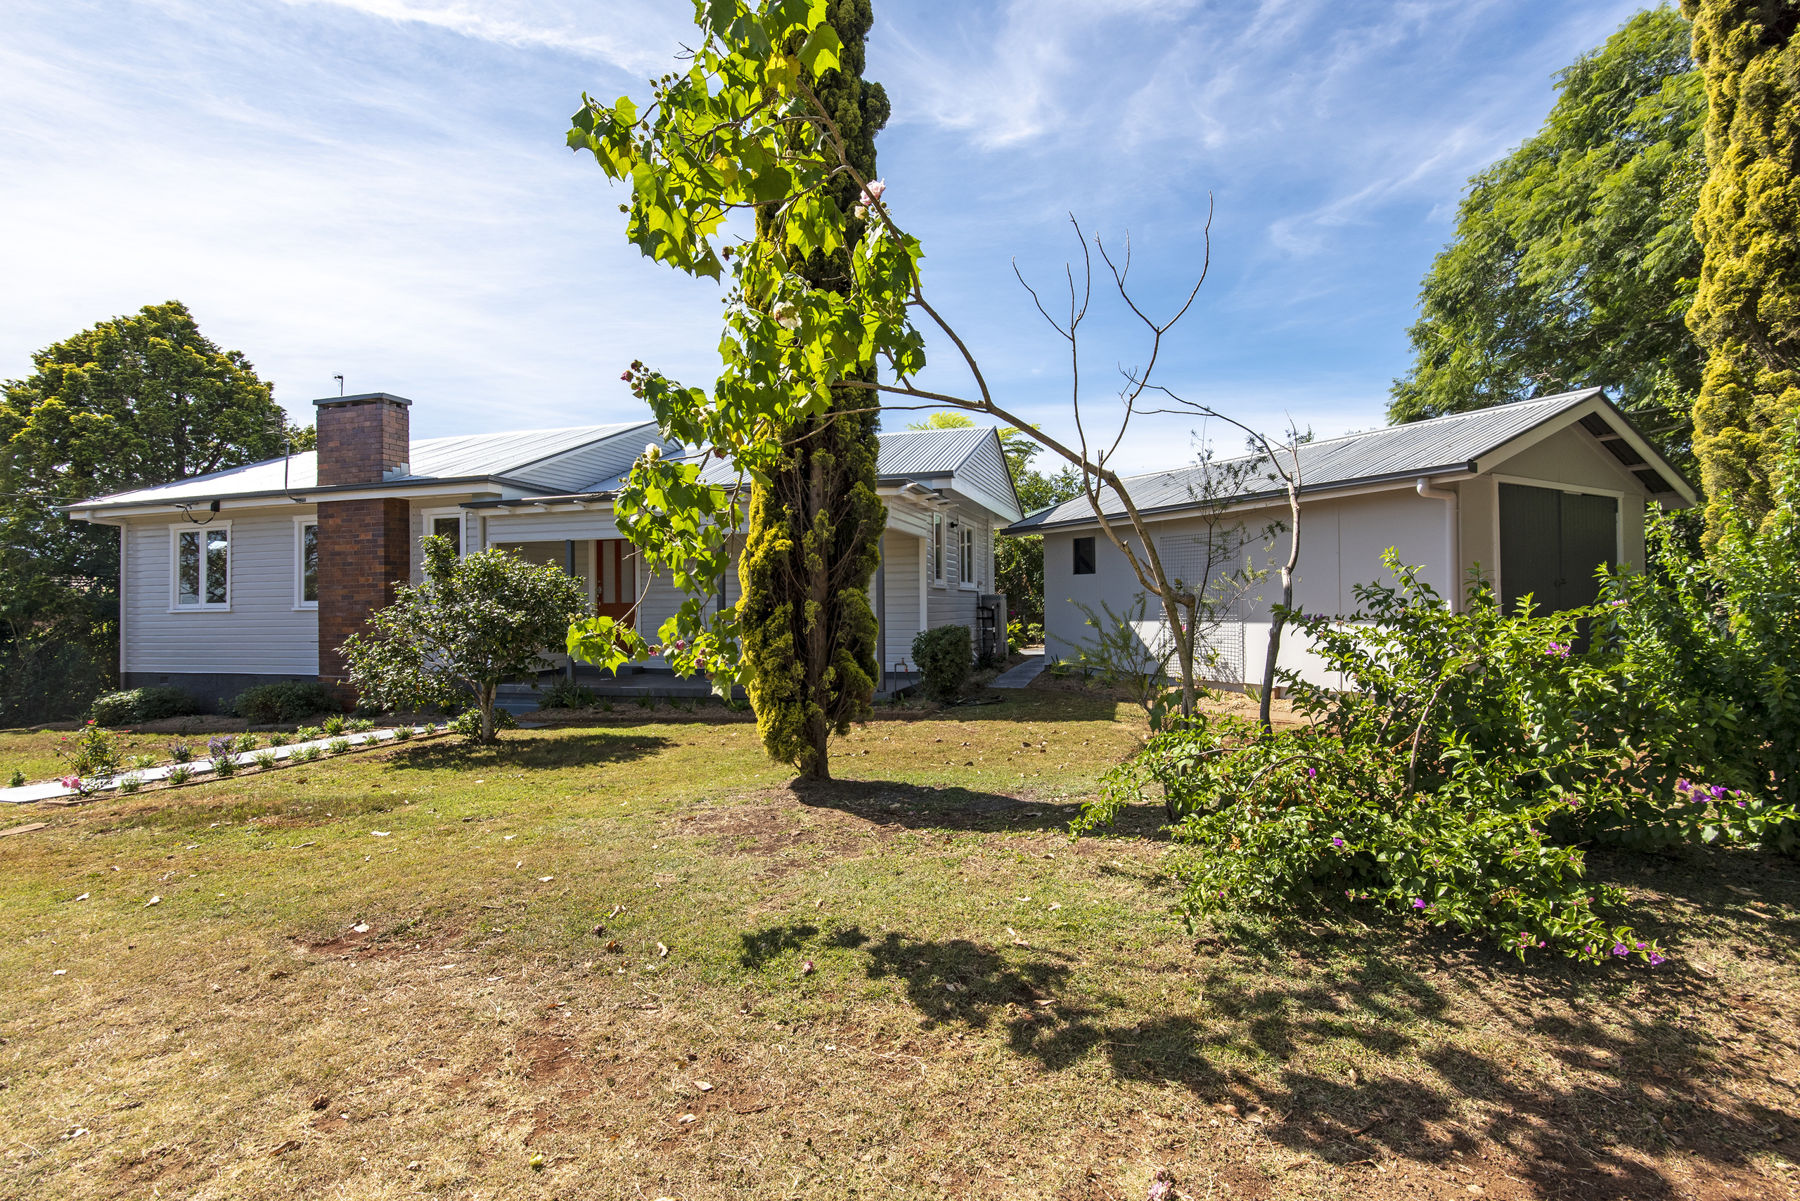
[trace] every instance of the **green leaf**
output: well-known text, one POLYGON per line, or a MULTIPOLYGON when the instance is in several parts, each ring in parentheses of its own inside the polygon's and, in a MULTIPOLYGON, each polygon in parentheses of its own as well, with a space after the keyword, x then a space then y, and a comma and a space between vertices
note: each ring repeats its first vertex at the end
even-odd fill
POLYGON ((814 28, 799 52, 800 61, 810 75, 816 79, 826 71, 838 69, 841 64, 842 42, 835 29, 829 23, 821 23, 814 28))

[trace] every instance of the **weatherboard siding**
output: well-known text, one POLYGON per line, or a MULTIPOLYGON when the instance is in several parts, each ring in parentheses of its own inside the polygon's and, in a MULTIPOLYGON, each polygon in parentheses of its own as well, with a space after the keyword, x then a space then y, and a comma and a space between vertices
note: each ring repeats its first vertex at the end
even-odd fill
POLYGON ((263 516, 228 514, 231 524, 230 610, 171 611, 173 560, 169 519, 134 519, 125 526, 126 580, 122 670, 128 673, 288 675, 313 678, 318 672, 316 609, 296 609, 294 510, 263 516))

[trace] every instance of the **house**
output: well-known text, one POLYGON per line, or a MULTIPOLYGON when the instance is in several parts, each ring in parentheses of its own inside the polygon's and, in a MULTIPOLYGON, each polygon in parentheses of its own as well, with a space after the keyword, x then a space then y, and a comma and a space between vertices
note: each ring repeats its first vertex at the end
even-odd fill
MULTIPOLYGON (((1529 594, 1540 608, 1561 609, 1591 603, 1597 595, 1596 570, 1601 564, 1643 564, 1646 506, 1687 507, 1698 500, 1692 487, 1596 388, 1303 444, 1299 450, 1303 497, 1294 607, 1312 614, 1349 615, 1357 609, 1354 586, 1387 578, 1379 557, 1391 547, 1452 605, 1461 607, 1468 571, 1479 568, 1508 607, 1529 594)), ((1044 535, 1047 658, 1070 660, 1091 635, 1079 605, 1132 612, 1143 589, 1121 552, 1106 538, 1087 499, 1079 498, 1030 515, 1004 532, 1044 535)), ((1125 478, 1127 491, 1153 528, 1159 554, 1171 576, 1201 559, 1207 525, 1198 515, 1208 469, 1196 467, 1125 478)), ((1245 596, 1209 640, 1228 685, 1259 679, 1280 585, 1273 574, 1245 596)), ((1258 475, 1256 489, 1234 498, 1227 512, 1247 530, 1260 530, 1287 514, 1286 492, 1258 475)), ((1302 639, 1284 637, 1279 664, 1318 683, 1334 682, 1302 639)), ((1291 534, 1250 544, 1262 566, 1286 562, 1291 534)), ((1122 537, 1134 537, 1114 496, 1103 491, 1101 505, 1122 537)), ((1160 638, 1161 622, 1154 602, 1139 634, 1148 646, 1160 638)))
MULTIPOLYGON (((254 684, 297 678, 342 682, 346 668, 337 649, 373 610, 391 602, 395 582, 421 579, 423 537, 441 533, 465 549, 507 546, 536 562, 557 564, 584 582, 595 612, 624 617, 641 594, 636 624, 653 631, 681 602, 667 581, 646 577, 613 521, 612 497, 648 441, 677 456, 685 448, 662 442, 653 421, 412 440, 409 400, 382 392, 317 400, 318 450, 84 501, 67 509, 75 519, 118 527, 120 540, 120 677, 125 687, 171 683, 215 704, 254 684)), ((1004 600, 994 595, 994 534, 1021 515, 995 429, 974 428, 883 434, 878 488, 889 512, 874 586, 883 670, 909 673, 912 639, 923 628, 960 622, 975 631, 1005 629, 1004 600)), ((738 585, 733 571, 720 600, 734 603, 738 585)))

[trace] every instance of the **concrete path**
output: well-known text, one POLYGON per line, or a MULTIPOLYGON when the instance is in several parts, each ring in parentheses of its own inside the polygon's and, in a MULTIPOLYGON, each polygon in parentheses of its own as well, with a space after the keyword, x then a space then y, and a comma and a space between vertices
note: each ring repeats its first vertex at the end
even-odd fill
POLYGON ((1041 649, 1033 652, 1028 652, 1024 661, 1012 667, 993 680, 990 687, 1001 689, 1021 689, 1026 687, 1042 673, 1046 666, 1044 653, 1041 649))
MULTIPOLYGON (((373 742, 392 741, 393 729, 382 730, 334 736, 275 748, 259 747, 256 751, 236 753, 230 756, 237 766, 254 766, 255 755, 271 752, 279 759, 286 759, 303 747, 324 747, 341 737, 353 746, 373 742)), ((82 792, 54 780, 13 788, 0 789, 0 804, 22 804, 80 796, 82 792)), ((166 778, 177 765, 166 764, 133 772, 123 772, 118 776, 89 785, 89 793, 116 789, 118 779, 133 775, 146 783, 166 778)), ((212 772, 212 758, 198 758, 185 765, 195 777, 212 772)), ((430 733, 434 727, 424 726, 413 729, 415 734, 430 733)))

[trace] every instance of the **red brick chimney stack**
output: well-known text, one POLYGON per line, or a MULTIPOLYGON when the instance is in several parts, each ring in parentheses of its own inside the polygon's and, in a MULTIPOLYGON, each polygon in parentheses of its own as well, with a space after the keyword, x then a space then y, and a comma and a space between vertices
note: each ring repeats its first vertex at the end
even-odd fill
MULTIPOLYGON (((370 613, 393 602, 395 584, 407 581, 411 571, 411 527, 409 502, 403 498, 386 497, 333 499, 327 490, 317 497, 319 586, 318 638, 320 678, 328 684, 343 684, 347 675, 339 648, 348 636, 362 628, 370 613)), ((406 474, 410 460, 410 400, 381 392, 316 400, 318 488, 354 491, 357 484, 377 487, 387 479, 406 474)))

